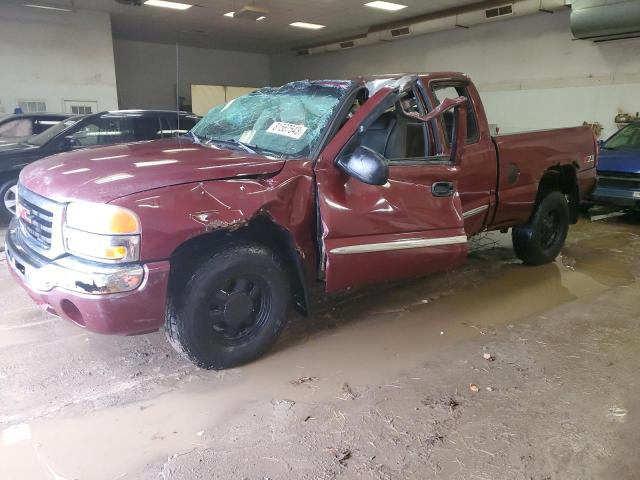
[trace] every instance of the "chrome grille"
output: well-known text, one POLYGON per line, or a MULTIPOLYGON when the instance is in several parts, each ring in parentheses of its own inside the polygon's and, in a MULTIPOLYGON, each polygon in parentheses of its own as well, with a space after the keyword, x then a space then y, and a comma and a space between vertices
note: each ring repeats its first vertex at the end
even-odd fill
POLYGON ((51 244, 53 220, 53 212, 47 210, 23 198, 19 198, 19 202, 24 213, 20 215, 20 220, 23 230, 27 235, 41 246, 47 250, 51 248, 51 244))
POLYGON ((19 183, 18 188, 18 206, 17 211, 19 218, 19 224, 21 236, 29 248, 49 259, 54 259, 64 254, 64 247, 62 241, 62 227, 64 208, 64 204, 58 203, 37 194, 25 188, 19 183))
POLYGON ((633 189, 637 190, 640 189, 640 174, 630 173, 602 171, 598 173, 598 186, 609 188, 626 189, 633 189))

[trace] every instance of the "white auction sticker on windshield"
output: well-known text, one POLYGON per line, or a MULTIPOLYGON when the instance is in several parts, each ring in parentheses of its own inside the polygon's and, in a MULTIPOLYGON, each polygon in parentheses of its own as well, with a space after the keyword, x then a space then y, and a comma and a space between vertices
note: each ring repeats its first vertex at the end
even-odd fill
POLYGON ((267 132, 292 138, 298 140, 304 135, 307 130, 307 127, 303 125, 284 122, 276 121, 267 129, 267 132))

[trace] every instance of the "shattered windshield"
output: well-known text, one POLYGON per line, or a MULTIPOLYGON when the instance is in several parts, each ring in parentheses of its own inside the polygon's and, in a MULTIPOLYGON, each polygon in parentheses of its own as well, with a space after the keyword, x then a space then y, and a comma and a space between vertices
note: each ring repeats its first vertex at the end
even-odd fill
POLYGON ((200 141, 228 148, 242 149, 252 153, 260 153, 279 157, 298 158, 309 156, 320 140, 325 129, 348 89, 351 83, 334 81, 320 82, 301 81, 287 84, 278 88, 264 88, 244 96, 239 97, 212 109, 191 131, 200 141))
POLYGON ((604 143, 603 148, 610 150, 640 150, 640 123, 630 124, 620 130, 616 133, 604 143))

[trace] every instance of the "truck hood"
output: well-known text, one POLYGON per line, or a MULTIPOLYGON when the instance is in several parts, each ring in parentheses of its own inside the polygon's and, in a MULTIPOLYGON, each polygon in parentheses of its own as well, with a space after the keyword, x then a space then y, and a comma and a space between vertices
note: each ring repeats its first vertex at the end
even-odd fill
POLYGON ((606 171, 625 173, 640 173, 640 151, 633 151, 611 150, 601 149, 599 156, 597 169, 599 172, 606 171))
POLYGON ((20 181, 26 188, 40 195, 62 203, 77 200, 106 203, 120 197, 165 186, 243 176, 267 175, 279 172, 284 165, 284 160, 252 154, 241 151, 223 149, 202 145, 182 136, 181 138, 131 143, 105 147, 83 149, 52 156, 29 165, 21 172, 20 181))

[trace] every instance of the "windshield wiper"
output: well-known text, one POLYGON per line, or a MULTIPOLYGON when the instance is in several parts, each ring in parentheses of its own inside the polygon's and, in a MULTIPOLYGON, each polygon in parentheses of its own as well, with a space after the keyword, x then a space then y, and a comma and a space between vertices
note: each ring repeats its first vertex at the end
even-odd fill
POLYGON ((196 143, 199 143, 200 141, 199 137, 192 131, 191 130, 187 132, 186 136, 190 136, 196 143))
POLYGON ((205 143, 212 143, 216 144, 229 145, 239 147, 249 153, 255 154, 257 153, 252 147, 245 143, 235 139, 225 139, 227 140, 220 139, 208 138, 205 143))

